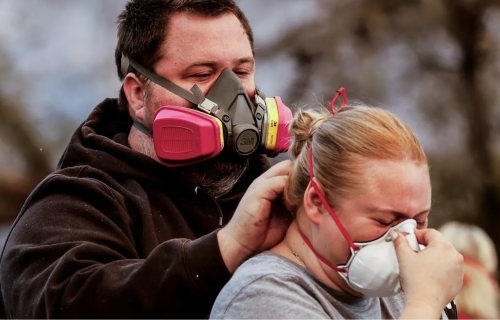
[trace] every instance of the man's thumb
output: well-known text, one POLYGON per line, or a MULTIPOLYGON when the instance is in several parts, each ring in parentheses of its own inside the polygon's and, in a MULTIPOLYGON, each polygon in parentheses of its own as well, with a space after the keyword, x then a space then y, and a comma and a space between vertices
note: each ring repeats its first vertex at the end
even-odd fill
POLYGON ((410 254, 414 254, 415 253, 410 246, 408 242, 408 241, 404 235, 396 231, 391 231, 390 236, 391 237, 395 247, 396 252, 398 259, 398 261, 401 261, 406 256, 410 254))

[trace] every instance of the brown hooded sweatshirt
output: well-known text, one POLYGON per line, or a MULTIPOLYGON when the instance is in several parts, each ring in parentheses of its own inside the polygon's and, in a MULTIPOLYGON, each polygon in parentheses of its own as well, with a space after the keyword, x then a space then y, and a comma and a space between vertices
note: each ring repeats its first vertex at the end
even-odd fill
POLYGON ((48 176, 30 195, 13 226, 3 251, 0 263, 0 317, 25 318, 202 318, 207 316, 218 293, 231 276, 226 268, 220 253, 216 235, 221 215, 224 225, 228 222, 248 185, 270 165, 262 155, 251 159, 250 167, 230 193, 222 199, 215 200, 201 189, 176 175, 176 170, 162 165, 150 158, 131 149, 126 141, 133 121, 126 113, 118 111, 116 100, 108 99, 99 104, 73 136, 54 173, 48 176))

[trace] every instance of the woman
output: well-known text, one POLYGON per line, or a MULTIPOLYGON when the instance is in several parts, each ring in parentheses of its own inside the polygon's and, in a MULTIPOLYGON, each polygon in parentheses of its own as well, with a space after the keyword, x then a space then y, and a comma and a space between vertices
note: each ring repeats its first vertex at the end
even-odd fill
POLYGON ((484 230, 476 226, 457 222, 448 222, 439 229, 443 235, 464 257, 465 270, 464 277, 464 285, 456 297, 459 319, 496 319, 500 318, 499 293, 498 283, 494 275, 497 270, 498 262, 494 243, 484 230))
POLYGON ((425 230, 431 203, 431 189, 427 161, 421 146, 408 127, 392 114, 381 109, 358 106, 344 107, 347 102, 342 88, 330 105, 331 112, 297 111, 289 130, 292 137, 291 155, 295 163, 285 193, 289 209, 295 216, 283 241, 272 249, 249 260, 239 268, 217 298, 211 314, 212 318, 428 318, 439 318, 442 311, 461 287, 463 268, 461 256, 435 230, 425 230), (335 100, 342 92, 344 105, 336 113, 333 107, 335 100), (417 240, 428 248, 418 253, 417 240))

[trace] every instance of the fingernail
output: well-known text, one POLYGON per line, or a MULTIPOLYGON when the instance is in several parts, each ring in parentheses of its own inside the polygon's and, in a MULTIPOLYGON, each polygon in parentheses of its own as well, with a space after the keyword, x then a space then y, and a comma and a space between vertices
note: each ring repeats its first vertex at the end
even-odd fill
POLYGON ((390 236, 393 242, 394 241, 397 239, 398 235, 394 230, 392 230, 389 235, 390 235, 390 236))

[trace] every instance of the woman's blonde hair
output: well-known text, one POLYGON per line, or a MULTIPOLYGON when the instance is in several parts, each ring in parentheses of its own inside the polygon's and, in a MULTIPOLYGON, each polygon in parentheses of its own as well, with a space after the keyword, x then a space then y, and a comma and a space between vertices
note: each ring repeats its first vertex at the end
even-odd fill
POLYGON ((410 129, 403 122, 390 112, 379 108, 363 106, 346 106, 334 115, 326 110, 298 110, 289 126, 291 141, 290 153, 294 162, 294 170, 285 189, 285 194, 289 208, 294 214, 303 204, 303 197, 309 182, 309 161, 308 156, 311 142, 313 146, 313 164, 314 176, 322 185, 326 196, 333 206, 340 199, 359 190, 362 182, 360 178, 363 166, 368 159, 404 160, 413 162, 418 165, 427 165, 427 159, 419 142, 410 129))
POLYGON ((494 243, 484 230, 476 226, 457 222, 449 222, 442 226, 439 230, 445 237, 464 257, 465 266, 464 281, 464 285, 455 299, 458 311, 472 319, 485 318, 497 319, 500 318, 498 284, 493 275, 496 273, 498 261, 494 243))

